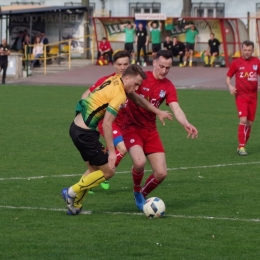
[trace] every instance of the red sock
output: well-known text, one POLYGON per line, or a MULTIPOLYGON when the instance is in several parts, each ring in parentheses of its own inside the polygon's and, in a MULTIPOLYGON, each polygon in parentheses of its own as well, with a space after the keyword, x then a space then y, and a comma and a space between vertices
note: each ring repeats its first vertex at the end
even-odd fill
POLYGON ((246 144, 248 140, 250 138, 251 128, 252 127, 246 127, 246 144))
POLYGON ((136 192, 140 192, 141 190, 141 185, 142 179, 144 175, 144 170, 141 171, 143 172, 137 172, 133 167, 132 170, 132 176, 134 184, 134 191, 136 192))
POLYGON ((243 147, 245 146, 246 140, 246 128, 247 128, 245 124, 241 124, 241 122, 238 126, 238 140, 239 144, 238 148, 243 147))
POLYGON ((124 156, 125 155, 121 154, 116 148, 115 152, 116 150, 116 154, 117 158, 115 163, 115 167, 117 167, 124 156))
POLYGON ((145 185, 144 186, 141 191, 143 193, 144 197, 145 197, 161 183, 155 179, 153 174, 151 175, 150 175, 146 181, 145 185))

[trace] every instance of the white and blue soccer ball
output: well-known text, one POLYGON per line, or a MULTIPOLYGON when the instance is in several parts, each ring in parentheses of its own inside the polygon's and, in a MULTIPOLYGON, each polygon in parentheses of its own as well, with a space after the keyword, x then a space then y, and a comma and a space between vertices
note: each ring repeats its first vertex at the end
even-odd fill
POLYGON ((162 199, 161 199, 157 197, 151 197, 146 200, 146 202, 143 207, 143 211, 146 216, 150 218, 158 218, 164 215, 166 209, 165 204, 162 199))

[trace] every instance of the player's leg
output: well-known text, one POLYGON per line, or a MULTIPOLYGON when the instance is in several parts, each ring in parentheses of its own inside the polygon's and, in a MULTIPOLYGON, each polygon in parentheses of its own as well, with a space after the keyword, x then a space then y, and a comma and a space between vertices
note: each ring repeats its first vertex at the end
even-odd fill
POLYGON ((147 155, 147 157, 150 163, 153 170, 153 172, 147 179, 142 189, 142 194, 143 192, 144 197, 147 197, 149 193, 150 193, 165 179, 167 175, 167 171, 165 153, 163 152, 159 152, 161 153, 154 153, 147 155))
POLYGON ((143 55, 144 63, 142 65, 145 67, 147 64, 147 58, 146 45, 144 44, 142 45, 143 53, 144 57, 143 55))
POLYGON ((133 163, 132 172, 132 177, 134 186, 133 186, 135 201, 137 208, 142 211, 143 210, 143 206, 146 202, 144 197, 141 191, 141 185, 144 174, 144 167, 146 162, 146 158, 142 148, 140 145, 135 145, 130 148, 129 153, 133 163))
POLYGON ((7 67, 8 63, 6 62, 4 63, 3 64, 3 71, 2 80, 2 84, 5 84, 6 75, 7 67))
POLYGON ((135 64, 135 58, 134 45, 135 44, 131 43, 131 52, 132 60, 131 64, 135 64))
POLYGON ((211 54, 210 66, 213 67, 214 63, 215 60, 218 55, 218 54, 219 53, 215 52, 211 54))
POLYGON ((97 186, 102 182, 108 179, 114 175, 114 170, 111 170, 108 166, 108 154, 103 146, 99 141, 99 137, 100 135, 98 131, 89 130, 83 129, 79 127, 73 122, 70 128, 70 135, 72 139, 74 144, 77 148, 81 155, 83 160, 93 166, 98 166, 98 170, 94 171, 87 175, 83 178, 77 183, 71 186, 68 190, 66 201, 67 207, 71 212, 73 214, 77 214, 74 204, 75 199, 78 193, 93 188, 97 186))
POLYGON ((250 137, 252 126, 253 122, 255 118, 257 106, 257 99, 251 99, 248 103, 248 114, 247 119, 246 136, 246 143, 247 143, 250 137))
POLYGON ((190 48, 189 55, 189 67, 192 67, 193 61, 193 55, 194 49, 194 45, 193 43, 193 47, 190 48))
POLYGON ((163 144, 162 143, 158 132, 156 131, 152 131, 147 139, 147 140, 144 145, 144 151, 150 163, 153 170, 152 174, 148 177, 142 189, 142 192, 144 196, 145 197, 161 183, 167 175, 166 162, 163 144))
POLYGON ((247 101, 245 98, 237 97, 236 100, 237 111, 238 111, 239 122, 237 134, 238 138, 238 146, 237 151, 239 155, 247 155, 247 153, 245 149, 246 139, 246 135, 247 121, 248 112, 247 101))
POLYGON ((140 211, 141 210, 142 210, 145 203, 145 200, 141 192, 141 185, 144 174, 144 168, 146 161, 146 157, 143 150, 143 139, 142 135, 147 136, 147 133, 143 133, 140 129, 130 128, 123 130, 123 134, 125 145, 129 153, 133 163, 132 170, 133 188, 136 205, 140 211))
POLYGON ((204 52, 204 57, 205 67, 208 67, 209 63, 209 52, 207 51, 204 52))
POLYGON ((138 42, 137 47, 137 64, 140 65, 141 65, 140 60, 140 58, 141 46, 138 42))

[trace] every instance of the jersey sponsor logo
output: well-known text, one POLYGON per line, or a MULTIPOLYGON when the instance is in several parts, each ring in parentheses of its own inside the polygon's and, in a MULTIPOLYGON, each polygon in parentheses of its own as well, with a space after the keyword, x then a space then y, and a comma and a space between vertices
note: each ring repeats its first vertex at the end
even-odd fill
POLYGON ((160 99, 161 98, 164 98, 166 94, 166 91, 162 90, 161 90, 159 94, 160 99))
POLYGON ((111 80, 107 80, 109 81, 106 81, 99 86, 99 87, 94 90, 93 90, 92 94, 93 93, 102 89, 107 86, 111 84, 111 80))
POLYGON ((257 81, 258 77, 257 73, 256 72, 252 72, 253 71, 249 72, 240 72, 240 78, 247 78, 248 81, 257 81))
POLYGON ((253 65, 253 70, 257 70, 258 68, 258 66, 257 65, 253 65))

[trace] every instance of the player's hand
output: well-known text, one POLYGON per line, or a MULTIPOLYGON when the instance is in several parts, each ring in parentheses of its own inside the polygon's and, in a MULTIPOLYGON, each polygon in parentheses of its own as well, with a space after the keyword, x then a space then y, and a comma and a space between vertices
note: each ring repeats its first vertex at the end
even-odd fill
POLYGON ((198 130, 192 125, 188 123, 188 125, 187 123, 184 127, 185 129, 188 133, 187 138, 191 137, 193 139, 198 137, 198 130))
POLYGON ((229 88, 230 94, 232 95, 236 95, 237 94, 237 90, 234 86, 230 85, 229 88))
POLYGON ((157 115, 159 119, 162 123, 164 126, 165 124, 164 119, 167 119, 171 121, 173 120, 173 118, 172 114, 168 111, 161 111, 160 109, 160 111, 157 115))
POLYGON ((108 161, 108 165, 111 170, 114 170, 115 168, 115 163, 117 158, 116 155, 115 150, 110 150, 109 152, 108 161))

